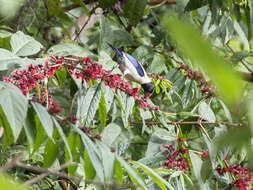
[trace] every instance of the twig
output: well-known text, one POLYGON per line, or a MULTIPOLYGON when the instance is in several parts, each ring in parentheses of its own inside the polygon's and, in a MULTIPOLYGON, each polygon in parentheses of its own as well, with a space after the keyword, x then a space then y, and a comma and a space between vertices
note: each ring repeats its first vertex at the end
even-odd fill
MULTIPOLYGON (((196 121, 177 121, 173 122, 167 122, 167 124, 174 125, 199 125, 199 123, 203 125, 207 124, 214 125, 224 125, 238 127, 245 127, 249 126, 245 123, 240 123, 224 122, 217 122, 201 121, 202 122, 196 121)), ((150 125, 148 126, 163 124, 160 122, 151 122, 153 121, 147 122, 146 120, 146 125, 150 125)), ((140 121, 138 122, 130 122, 131 125, 136 124, 142 124, 144 123, 140 121)))
POLYGON ((23 154, 25 153, 20 153, 20 154, 9 162, 4 165, 5 166, 0 167, 0 172, 7 171, 8 170, 16 167, 16 163, 20 161, 23 157, 23 154))
POLYGON ((83 25, 79 32, 77 33, 74 39, 74 41, 78 40, 76 39, 79 38, 80 33, 81 33, 90 20, 92 15, 93 15, 94 11, 96 10, 97 6, 96 6, 90 11, 90 15, 89 15, 87 20, 86 21, 83 25))
POLYGON ((77 92, 76 92, 73 97, 71 103, 69 110, 70 115, 72 112, 75 101, 78 94, 77 92))
MULTIPOLYGON (((248 67, 247 63, 242 59, 241 62, 247 70, 251 73, 253 73, 253 70, 252 69, 248 67)), ((235 52, 229 44, 227 43, 226 45, 228 48, 232 53, 233 54, 235 54, 235 52)))
MULTIPOLYGON (((36 176, 36 177, 29 180, 24 183, 26 185, 28 185, 36 183, 44 178, 50 174, 48 173, 43 173, 40 175, 36 176)), ((66 163, 60 166, 61 167, 52 171, 55 171, 56 172, 61 170, 71 165, 73 165, 73 162, 70 161, 66 163)))
MULTIPOLYGON (((56 171, 29 165, 27 165, 19 161, 22 159, 23 155, 23 153, 18 156, 0 168, 0 171, 5 171, 9 169, 16 168, 21 168, 27 171, 37 174, 41 174, 41 176, 37 178, 33 178, 33 179, 26 182, 25 184, 31 184, 41 179, 41 177, 44 177, 48 175, 52 175, 58 177, 62 179, 67 180, 71 183, 74 183, 70 180, 80 181, 78 182, 83 181, 88 184, 93 184, 101 186, 105 186, 119 188, 132 188, 136 187, 130 184, 120 184, 112 182, 104 182, 96 181, 88 179, 83 179, 82 177, 72 176, 68 175, 68 174, 56 171)), ((62 168, 67 167, 68 163, 61 165, 62 168)))

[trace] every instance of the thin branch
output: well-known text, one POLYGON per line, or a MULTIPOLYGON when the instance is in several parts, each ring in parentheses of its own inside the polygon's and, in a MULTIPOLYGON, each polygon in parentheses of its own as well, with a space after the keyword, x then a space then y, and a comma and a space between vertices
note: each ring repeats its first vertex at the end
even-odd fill
POLYGON ((74 41, 78 40, 76 39, 79 38, 79 36, 85 27, 89 22, 91 18, 91 17, 96 9, 98 7, 96 6, 90 11, 90 15, 89 15, 87 20, 86 21, 83 25, 79 32, 77 33, 74 39, 74 41))
MULTIPOLYGON (((238 127, 245 127, 249 126, 245 123, 240 123, 224 122, 217 122, 201 121, 202 122, 196 121, 178 121, 174 122, 167 122, 167 124, 174 125, 200 125, 198 124, 207 125, 205 124, 212 125, 222 125, 238 127)), ((150 125, 148 126, 163 124, 160 122, 151 122, 153 121, 147 122, 146 120, 146 125, 150 125)), ((144 123, 141 121, 138 122, 130 122, 131 125, 136 124, 140 124, 140 125, 144 123)))
MULTIPOLYGON (((60 172, 43 168, 38 167, 25 164, 20 161, 22 159, 23 155, 23 153, 18 156, 0 168, 0 171, 4 171, 15 168, 21 168, 27 171, 37 174, 41 174, 41 177, 44 177, 48 175, 52 175, 58 177, 62 179, 67 180, 71 183, 72 181, 70 180, 80 181, 78 182, 83 181, 88 184, 93 184, 101 186, 105 186, 119 188, 132 188, 136 187, 130 184, 120 184, 112 182, 103 182, 86 179, 83 179, 83 177, 71 176, 65 173, 60 172)), ((38 182, 39 178, 33 178, 33 179, 26 182, 25 184, 31 184, 35 182, 38 182)), ((63 165, 62 164, 62 168, 67 167, 68 163, 67 163, 63 165)))
MULTIPOLYGON (((253 73, 253 70, 250 68, 249 67, 246 62, 242 59, 241 62, 247 70, 251 73, 253 73)), ((235 52, 231 46, 227 43, 226 45, 228 48, 232 53, 233 54, 235 54, 235 52)))
MULTIPOLYGON (((33 184, 38 182, 49 175, 49 173, 43 173, 38 176, 36 176, 36 177, 29 180, 24 183, 26 185, 28 185, 33 184)), ((56 172, 61 170, 71 165, 73 165, 73 162, 70 161, 60 166, 60 168, 53 170, 56 172)))

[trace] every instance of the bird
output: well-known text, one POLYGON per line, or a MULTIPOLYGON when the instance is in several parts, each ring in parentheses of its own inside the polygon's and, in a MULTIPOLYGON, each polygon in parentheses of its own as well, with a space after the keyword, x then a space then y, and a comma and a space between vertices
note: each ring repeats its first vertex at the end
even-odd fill
POLYGON ((119 64, 119 68, 123 74, 123 79, 125 76, 128 80, 136 82, 140 84, 141 84, 142 87, 144 91, 144 96, 147 97, 147 96, 150 97, 153 93, 155 89, 155 86, 152 81, 148 76, 144 68, 143 67, 134 57, 127 53, 120 50, 109 43, 106 43, 114 50, 112 51, 116 52, 117 57, 117 61, 119 64))

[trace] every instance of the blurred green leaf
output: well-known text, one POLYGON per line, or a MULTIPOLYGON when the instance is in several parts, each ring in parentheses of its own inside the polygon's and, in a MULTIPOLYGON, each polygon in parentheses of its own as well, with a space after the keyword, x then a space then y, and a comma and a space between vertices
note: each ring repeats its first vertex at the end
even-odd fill
POLYGON ((10 177, 6 175, 1 173, 0 176, 0 184, 1 188, 7 190, 7 189, 12 190, 25 190, 29 189, 24 186, 18 183, 17 182, 16 178, 15 180, 10 178, 10 177))
POLYGON ((215 53, 207 42, 201 38, 199 32, 194 29, 192 25, 187 22, 183 22, 176 17, 168 13, 168 14, 164 15, 163 20, 164 26, 171 36, 176 40, 178 44, 182 49, 182 51, 185 55, 189 56, 193 63, 198 64, 205 70, 214 82, 226 101, 231 104, 235 104, 239 100, 242 88, 241 87, 239 76, 234 73, 228 63, 227 63, 215 53))

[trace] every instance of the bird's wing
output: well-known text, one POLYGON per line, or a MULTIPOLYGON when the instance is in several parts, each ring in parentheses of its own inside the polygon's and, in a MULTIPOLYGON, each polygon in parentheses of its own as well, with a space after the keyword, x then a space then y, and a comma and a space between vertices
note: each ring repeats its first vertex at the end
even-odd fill
POLYGON ((130 61, 133 65, 139 74, 139 75, 143 77, 144 75, 144 71, 142 67, 138 61, 133 57, 127 53, 124 52, 124 53, 126 56, 130 61))

